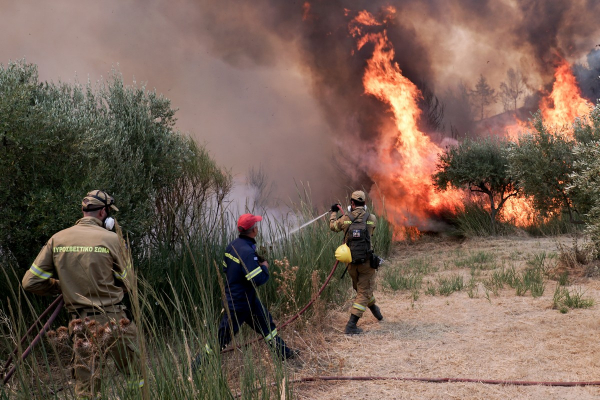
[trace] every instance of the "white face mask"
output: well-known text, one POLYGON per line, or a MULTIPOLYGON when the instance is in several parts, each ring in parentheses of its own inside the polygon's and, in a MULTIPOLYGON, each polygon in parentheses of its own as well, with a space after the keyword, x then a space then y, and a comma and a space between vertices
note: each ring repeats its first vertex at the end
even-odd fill
POLYGON ((105 229, 112 231, 114 227, 115 223, 115 222, 114 218, 111 217, 107 217, 104 221, 103 226, 104 224, 105 229))
MULTIPOLYGON (((350 204, 348 207, 348 212, 351 212, 352 210, 350 204)), ((365 211, 367 211, 367 206, 366 204, 362 207, 364 207, 365 211)))

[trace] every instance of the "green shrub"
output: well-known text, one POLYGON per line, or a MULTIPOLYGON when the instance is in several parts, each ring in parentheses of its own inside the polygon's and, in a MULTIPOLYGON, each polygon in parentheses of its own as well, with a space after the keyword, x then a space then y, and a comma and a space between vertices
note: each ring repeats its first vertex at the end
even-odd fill
POLYGON ((588 308, 594 305, 594 300, 591 298, 584 298, 584 292, 577 290, 570 291, 563 286, 557 285, 554 295, 553 300, 553 308, 558 310, 562 313, 567 313, 569 309, 582 308, 588 308))
POLYGON ((436 291, 441 295, 448 296, 454 292, 461 291, 464 286, 463 276, 456 274, 449 277, 438 277, 437 282, 438 286, 436 291))
POLYGON ((490 252, 478 251, 479 252, 470 253, 467 257, 459 259, 454 261, 454 265, 457 267, 462 268, 479 269, 483 270, 492 269, 496 267, 495 261, 496 255, 490 252))
POLYGON ((505 235, 514 232, 514 227, 507 223, 501 221, 497 221, 493 225, 489 213, 480 201, 467 201, 462 210, 458 211, 452 221, 453 225, 457 228, 455 234, 466 237, 484 237, 498 235, 505 235))
POLYGON ((394 291, 403 290, 419 290, 421 287, 423 276, 419 274, 413 274, 403 275, 400 269, 393 269, 385 270, 382 277, 383 281, 384 287, 388 288, 394 291))
POLYGON ((88 190, 103 189, 114 196, 120 211, 116 216, 129 235, 135 261, 143 260, 153 245, 182 245, 181 239, 172 241, 170 236, 179 232, 172 220, 164 221, 173 213, 188 231, 187 221, 203 224, 202 201, 214 200, 218 203, 230 189, 230 175, 220 170, 205 150, 174 130, 175 110, 171 109, 169 100, 144 88, 126 87, 116 72, 95 87, 72 84, 39 82, 36 67, 23 61, 0 66, 0 132, 0 175, 12 177, 0 181, 0 255, 13 259, 24 272, 47 239, 56 232, 72 225, 81 216, 80 201, 88 190))

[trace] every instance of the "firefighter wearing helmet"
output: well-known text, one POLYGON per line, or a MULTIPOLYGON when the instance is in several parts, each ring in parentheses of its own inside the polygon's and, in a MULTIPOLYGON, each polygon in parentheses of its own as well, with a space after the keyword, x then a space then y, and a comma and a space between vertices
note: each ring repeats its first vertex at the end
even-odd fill
POLYGON ((76 397, 80 399, 96 398, 100 389, 102 366, 98 365, 102 356, 107 353, 113 358, 118 369, 127 376, 127 385, 133 396, 144 384, 138 350, 138 336, 137 329, 122 301, 134 273, 124 254, 122 241, 116 233, 111 231, 115 223, 110 213, 117 210, 113 197, 101 190, 93 190, 83 198, 82 207, 83 217, 73 226, 54 234, 42 249, 22 280, 23 289, 39 295, 56 295, 62 293, 66 308, 70 314, 69 332, 74 345, 73 371, 76 397))
POLYGON ((338 218, 339 204, 332 205, 330 216, 330 229, 335 232, 344 231, 344 243, 350 248, 352 261, 348 264, 348 272, 351 277, 353 287, 357 293, 352 306, 350 318, 345 328, 344 334, 361 334, 363 330, 356 325, 368 307, 377 320, 382 321, 383 317, 373 294, 375 286, 376 269, 371 267, 373 254, 371 239, 377 222, 376 216, 368 211, 365 205, 366 196, 363 191, 354 191, 351 196, 350 213, 338 218))

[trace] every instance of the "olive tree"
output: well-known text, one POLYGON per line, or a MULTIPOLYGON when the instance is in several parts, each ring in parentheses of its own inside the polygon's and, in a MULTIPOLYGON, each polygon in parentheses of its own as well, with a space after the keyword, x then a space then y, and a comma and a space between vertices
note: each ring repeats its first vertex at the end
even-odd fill
POLYGON ((10 64, 6 67, 0 66, 0 205, 0 253, 5 256, 11 255, 17 263, 24 266, 32 260, 36 253, 53 232, 66 227, 64 221, 74 221, 77 217, 77 200, 82 198, 81 192, 86 182, 89 165, 88 156, 83 150, 85 139, 86 127, 74 112, 80 98, 69 88, 50 85, 38 82, 37 68, 33 65, 20 62, 10 64))
POLYGON ((573 148, 573 161, 574 169, 570 176, 571 182, 567 188, 567 192, 577 198, 585 212, 587 229, 594 244, 594 254, 596 258, 600 258, 600 102, 591 111, 588 116, 576 120, 573 126, 574 130, 574 136, 578 143, 573 148))
POLYGON ((511 146, 509 154, 510 170, 511 174, 516 177, 524 194, 532 198, 534 208, 544 217, 558 213, 564 210, 568 213, 571 221, 575 221, 574 212, 575 206, 572 197, 573 193, 567 193, 567 187, 572 183, 571 174, 573 170, 573 149, 575 141, 560 133, 548 130, 544 124, 539 112, 533 119, 533 130, 523 135, 511 146))
POLYGON ((517 196, 519 192, 514 179, 509 172, 507 154, 508 142, 499 139, 487 138, 486 139, 474 140, 466 139, 456 146, 447 148, 439 157, 439 161, 436 167, 437 171, 433 176, 434 185, 440 190, 445 190, 449 187, 467 189, 472 192, 486 197, 489 204, 489 213, 492 226, 494 231, 498 214, 505 202, 511 197, 517 196))
POLYGON ((81 215, 80 200, 88 190, 104 189, 114 196, 120 210, 117 217, 131 240, 134 256, 140 256, 154 242, 173 239, 161 229, 175 229, 162 223, 165 213, 178 211, 180 230, 189 230, 193 224, 200 224, 203 218, 196 216, 190 220, 190 207, 195 209, 195 216, 202 208, 191 200, 204 201, 214 195, 221 199, 230 188, 231 176, 218 167, 204 149, 175 129, 175 112, 168 99, 143 87, 124 86, 121 76, 116 72, 95 86, 74 84, 39 82, 36 66, 20 61, 0 67, 0 205, 0 255, 9 256, 25 269, 44 243, 52 234, 73 224, 81 215), (179 202, 171 201, 165 210, 166 197, 173 200, 173 191, 178 193, 179 202))
POLYGON ((517 142, 512 145, 509 152, 510 171, 516 178, 524 194, 531 197, 535 208, 541 216, 546 217, 562 212, 568 213, 570 221, 576 223, 581 223, 582 216, 590 209, 590 195, 586 187, 579 185, 574 185, 573 174, 586 166, 582 163, 577 161, 581 156, 574 153, 574 149, 578 144, 582 145, 600 139, 600 111, 596 108, 587 116, 576 120, 573 126, 573 134, 572 138, 567 132, 551 131, 544 125, 540 112, 534 116, 531 131, 519 138, 517 142))

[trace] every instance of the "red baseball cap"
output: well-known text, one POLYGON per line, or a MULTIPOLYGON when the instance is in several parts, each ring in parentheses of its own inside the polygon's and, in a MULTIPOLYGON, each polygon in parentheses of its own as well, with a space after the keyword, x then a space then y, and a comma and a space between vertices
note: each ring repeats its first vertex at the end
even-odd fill
POLYGON ((262 216, 255 215, 249 214, 244 214, 239 217, 237 224, 238 230, 238 231, 242 232, 247 230, 253 227, 255 223, 260 221, 262 220, 262 216))

